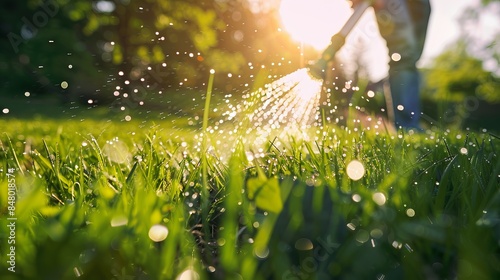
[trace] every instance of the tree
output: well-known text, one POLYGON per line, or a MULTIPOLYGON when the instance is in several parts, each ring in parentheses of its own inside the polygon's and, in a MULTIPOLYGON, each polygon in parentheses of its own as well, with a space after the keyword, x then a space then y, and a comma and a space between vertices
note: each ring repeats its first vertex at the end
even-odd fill
POLYGON ((60 83, 67 82, 71 86, 72 78, 76 75, 82 75, 95 73, 94 66, 94 60, 83 46, 74 32, 71 21, 63 16, 62 8, 56 1, 43 1, 40 6, 33 1, 2 1, 0 12, 0 34, 3 40, 0 40, 0 75, 6 78, 0 87, 1 95, 23 95, 27 91, 31 95, 50 93, 65 93, 60 83))
POLYGON ((499 118, 498 110, 493 109, 500 101, 500 79, 491 72, 483 69, 483 61, 469 54, 467 48, 466 42, 460 39, 457 43, 437 57, 430 68, 424 70, 424 85, 422 91, 422 98, 424 102, 424 111, 427 117, 429 117, 448 127, 451 125, 473 127, 498 127, 491 121, 499 118))
POLYGON ((500 95, 497 94, 500 90, 500 80, 491 73, 483 68, 483 62, 469 54, 466 49, 466 45, 463 41, 459 41, 451 48, 444 52, 436 58, 432 65, 426 72, 426 83, 424 89, 424 94, 430 95, 434 98, 440 100, 447 100, 460 101, 467 97, 476 97, 491 102, 500 102, 500 95))
POLYGON ((500 0, 481 0, 482 6, 471 7, 465 11, 461 17, 462 36, 468 43, 468 50, 476 57, 482 60, 495 75, 500 76, 500 46, 498 43, 500 40, 500 29, 497 27, 500 22, 500 0), (481 30, 481 32, 477 32, 477 30, 481 30))

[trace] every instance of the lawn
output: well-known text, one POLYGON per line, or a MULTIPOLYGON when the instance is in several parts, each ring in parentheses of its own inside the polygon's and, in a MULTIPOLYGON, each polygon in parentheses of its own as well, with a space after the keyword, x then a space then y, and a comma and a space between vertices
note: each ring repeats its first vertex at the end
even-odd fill
POLYGON ((220 104, 210 108, 210 114, 204 118, 202 106, 184 115, 174 114, 154 119, 139 116, 125 122, 121 116, 80 117, 77 113, 65 119, 45 117, 0 119, 0 151, 1 279, 383 279, 469 279, 498 279, 500 275, 500 138, 487 132, 451 131, 435 128, 420 134, 377 132, 368 129, 340 128, 333 125, 313 127, 298 134, 291 132, 253 142, 244 130, 232 131, 216 120, 221 116, 215 109, 225 105, 222 98, 220 104), (203 124, 207 127, 207 134, 201 133, 203 124))

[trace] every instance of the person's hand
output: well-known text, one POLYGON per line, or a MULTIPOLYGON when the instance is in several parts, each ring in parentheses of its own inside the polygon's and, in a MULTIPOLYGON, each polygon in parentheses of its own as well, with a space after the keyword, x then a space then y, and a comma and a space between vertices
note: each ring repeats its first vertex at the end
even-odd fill
MULTIPOLYGON (((371 0, 372 6, 377 10, 381 9, 385 4, 385 0, 371 0)), ((366 1, 370 1, 368 0, 350 0, 352 9, 353 8, 355 7, 360 3, 366 1)))
POLYGON ((352 8, 356 7, 359 3, 365 1, 363 0, 352 0, 348 1, 350 2, 351 9, 352 8))

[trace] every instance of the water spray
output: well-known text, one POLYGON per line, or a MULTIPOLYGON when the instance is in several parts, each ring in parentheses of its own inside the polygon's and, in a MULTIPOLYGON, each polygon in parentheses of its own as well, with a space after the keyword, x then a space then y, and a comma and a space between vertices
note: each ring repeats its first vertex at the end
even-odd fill
POLYGON ((335 55, 342 47, 345 43, 346 37, 352 30, 361 17, 367 9, 367 8, 371 6, 372 1, 366 0, 361 2, 354 7, 354 11, 350 18, 347 21, 339 32, 333 36, 332 36, 330 45, 324 50, 320 58, 316 62, 309 66, 309 73, 314 77, 318 79, 324 79, 326 75, 326 70, 328 63, 334 59, 335 55))

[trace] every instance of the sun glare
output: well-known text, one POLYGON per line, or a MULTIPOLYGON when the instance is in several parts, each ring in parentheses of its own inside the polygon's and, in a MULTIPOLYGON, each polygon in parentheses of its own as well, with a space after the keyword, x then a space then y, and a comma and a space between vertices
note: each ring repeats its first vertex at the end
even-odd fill
POLYGON ((289 32, 293 39, 297 41, 311 46, 318 50, 322 50, 328 46, 331 36, 340 30, 351 14, 351 12, 346 0, 282 0, 280 6, 279 12, 284 29, 289 32))

